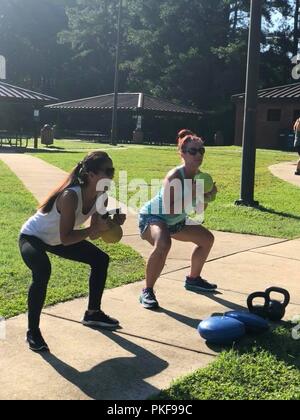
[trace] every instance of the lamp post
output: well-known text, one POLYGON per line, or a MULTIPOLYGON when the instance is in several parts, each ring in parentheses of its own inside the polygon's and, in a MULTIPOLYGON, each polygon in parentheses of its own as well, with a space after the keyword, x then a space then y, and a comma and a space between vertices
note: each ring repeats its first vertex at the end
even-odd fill
POLYGON ((256 157, 256 144, 255 140, 256 132, 257 91, 258 87, 260 51, 261 24, 262 16, 262 0, 251 0, 250 26, 248 48, 247 75, 244 117, 243 140, 243 157, 241 183, 241 199, 235 202, 238 205, 253 207, 258 206, 258 202, 254 200, 255 169, 256 157))
POLYGON ((40 117, 40 113, 39 109, 34 109, 34 149, 38 149, 38 145, 39 129, 40 117))
POLYGON ((293 49, 293 55, 296 56, 298 55, 299 40, 299 36, 300 14, 300 0, 296 0, 295 4, 294 23, 294 30, 293 49))
POLYGON ((6 78, 6 58, 4 56, 0 55, 0 80, 5 80, 6 78))
POLYGON ((113 110, 112 117, 111 142, 112 145, 117 145, 118 135, 117 131, 118 115, 118 104, 119 82, 119 72, 120 50, 120 42, 121 36, 122 18, 123 4, 123 0, 119 0, 118 12, 117 35, 116 53, 115 66, 114 90, 113 110))

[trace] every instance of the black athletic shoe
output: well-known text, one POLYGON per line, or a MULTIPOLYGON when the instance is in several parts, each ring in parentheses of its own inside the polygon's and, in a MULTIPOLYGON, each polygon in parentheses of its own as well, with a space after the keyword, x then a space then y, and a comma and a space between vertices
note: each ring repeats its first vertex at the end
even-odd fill
POLYGON ((29 330, 27 333, 26 340, 29 345, 29 349, 35 352, 49 352, 49 348, 42 336, 40 330, 34 331, 34 332, 29 330))
POLYGON ((186 279, 185 286, 186 290, 198 292, 206 292, 211 293, 215 292, 218 286, 216 284, 212 284, 205 280, 201 277, 198 277, 194 279, 187 277, 186 279))
POLYGON ((153 289, 151 288, 144 288, 140 297, 140 302, 145 309, 157 309, 159 306, 159 304, 156 297, 153 289))
POLYGON ((296 171, 295 174, 296 175, 300 176, 300 171, 296 171))
POLYGON ((117 328, 119 325, 119 321, 106 315, 103 311, 100 310, 92 314, 89 314, 87 310, 82 321, 81 321, 83 325, 88 326, 104 328, 117 328))

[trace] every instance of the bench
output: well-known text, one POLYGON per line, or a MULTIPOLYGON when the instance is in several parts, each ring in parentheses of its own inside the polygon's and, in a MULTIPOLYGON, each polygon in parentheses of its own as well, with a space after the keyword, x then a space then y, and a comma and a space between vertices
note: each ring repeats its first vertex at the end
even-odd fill
POLYGON ((28 146, 28 141, 33 136, 28 134, 28 135, 19 133, 15 133, 3 132, 4 131, 0 132, 0 147, 6 146, 18 148, 27 148, 28 146))
POLYGON ((55 138, 60 139, 76 139, 86 141, 96 142, 100 143, 109 141, 109 136, 106 134, 102 133, 98 131, 87 130, 83 130, 75 131, 77 130, 60 129, 56 129, 55 134, 55 138))
POLYGON ((76 132, 74 137, 78 139, 83 140, 95 142, 100 143, 104 143, 107 141, 109 141, 109 139, 107 135, 96 131, 79 131, 77 132, 76 132))

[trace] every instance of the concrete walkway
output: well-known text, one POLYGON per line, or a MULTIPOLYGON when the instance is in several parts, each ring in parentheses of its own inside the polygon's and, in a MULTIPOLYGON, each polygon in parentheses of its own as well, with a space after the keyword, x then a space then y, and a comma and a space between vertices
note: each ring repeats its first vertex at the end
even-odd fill
MULTIPOLYGON (((300 314, 300 239, 291 241, 255 236, 215 232, 216 244, 202 274, 212 281, 216 281, 220 287, 219 295, 207 296, 186 292, 183 286, 183 279, 190 265, 191 245, 175 242, 162 276, 157 285, 157 294, 162 307, 158 312, 145 311, 138 303, 142 282, 105 291, 103 310, 120 320, 122 328, 116 332, 99 331, 82 327, 79 321, 85 309, 86 299, 80 299, 45 309, 43 313, 42 329, 53 353, 43 356, 29 352, 23 340, 26 327, 26 316, 22 315, 7 321, 7 339, 0 342, 0 399, 126 399, 137 400, 144 399, 161 389, 169 386, 171 380, 205 366, 217 356, 200 338, 196 330, 199 321, 213 314, 232 309, 244 308, 248 294, 255 290, 262 290, 271 285, 286 287, 292 294, 292 303, 287 310, 287 319, 300 314)), ((65 176, 64 172, 35 157, 16 154, 0 154, 0 158, 11 168, 39 201, 65 176)), ((144 256, 148 256, 151 248, 139 238, 135 216, 128 216, 123 243, 130 245, 144 256)))
POLYGON ((295 175, 295 173, 297 166, 297 162, 284 162, 282 163, 270 166, 269 169, 273 175, 279 178, 296 186, 300 187, 300 176, 295 175))

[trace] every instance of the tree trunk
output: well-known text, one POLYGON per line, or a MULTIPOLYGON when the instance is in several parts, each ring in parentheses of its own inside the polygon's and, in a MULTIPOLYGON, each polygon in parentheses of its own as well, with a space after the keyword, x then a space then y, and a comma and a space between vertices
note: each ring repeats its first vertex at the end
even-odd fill
POLYGON ((240 1, 236 0, 234 5, 233 14, 234 14, 233 17, 233 35, 235 35, 238 21, 239 2, 240 1))

